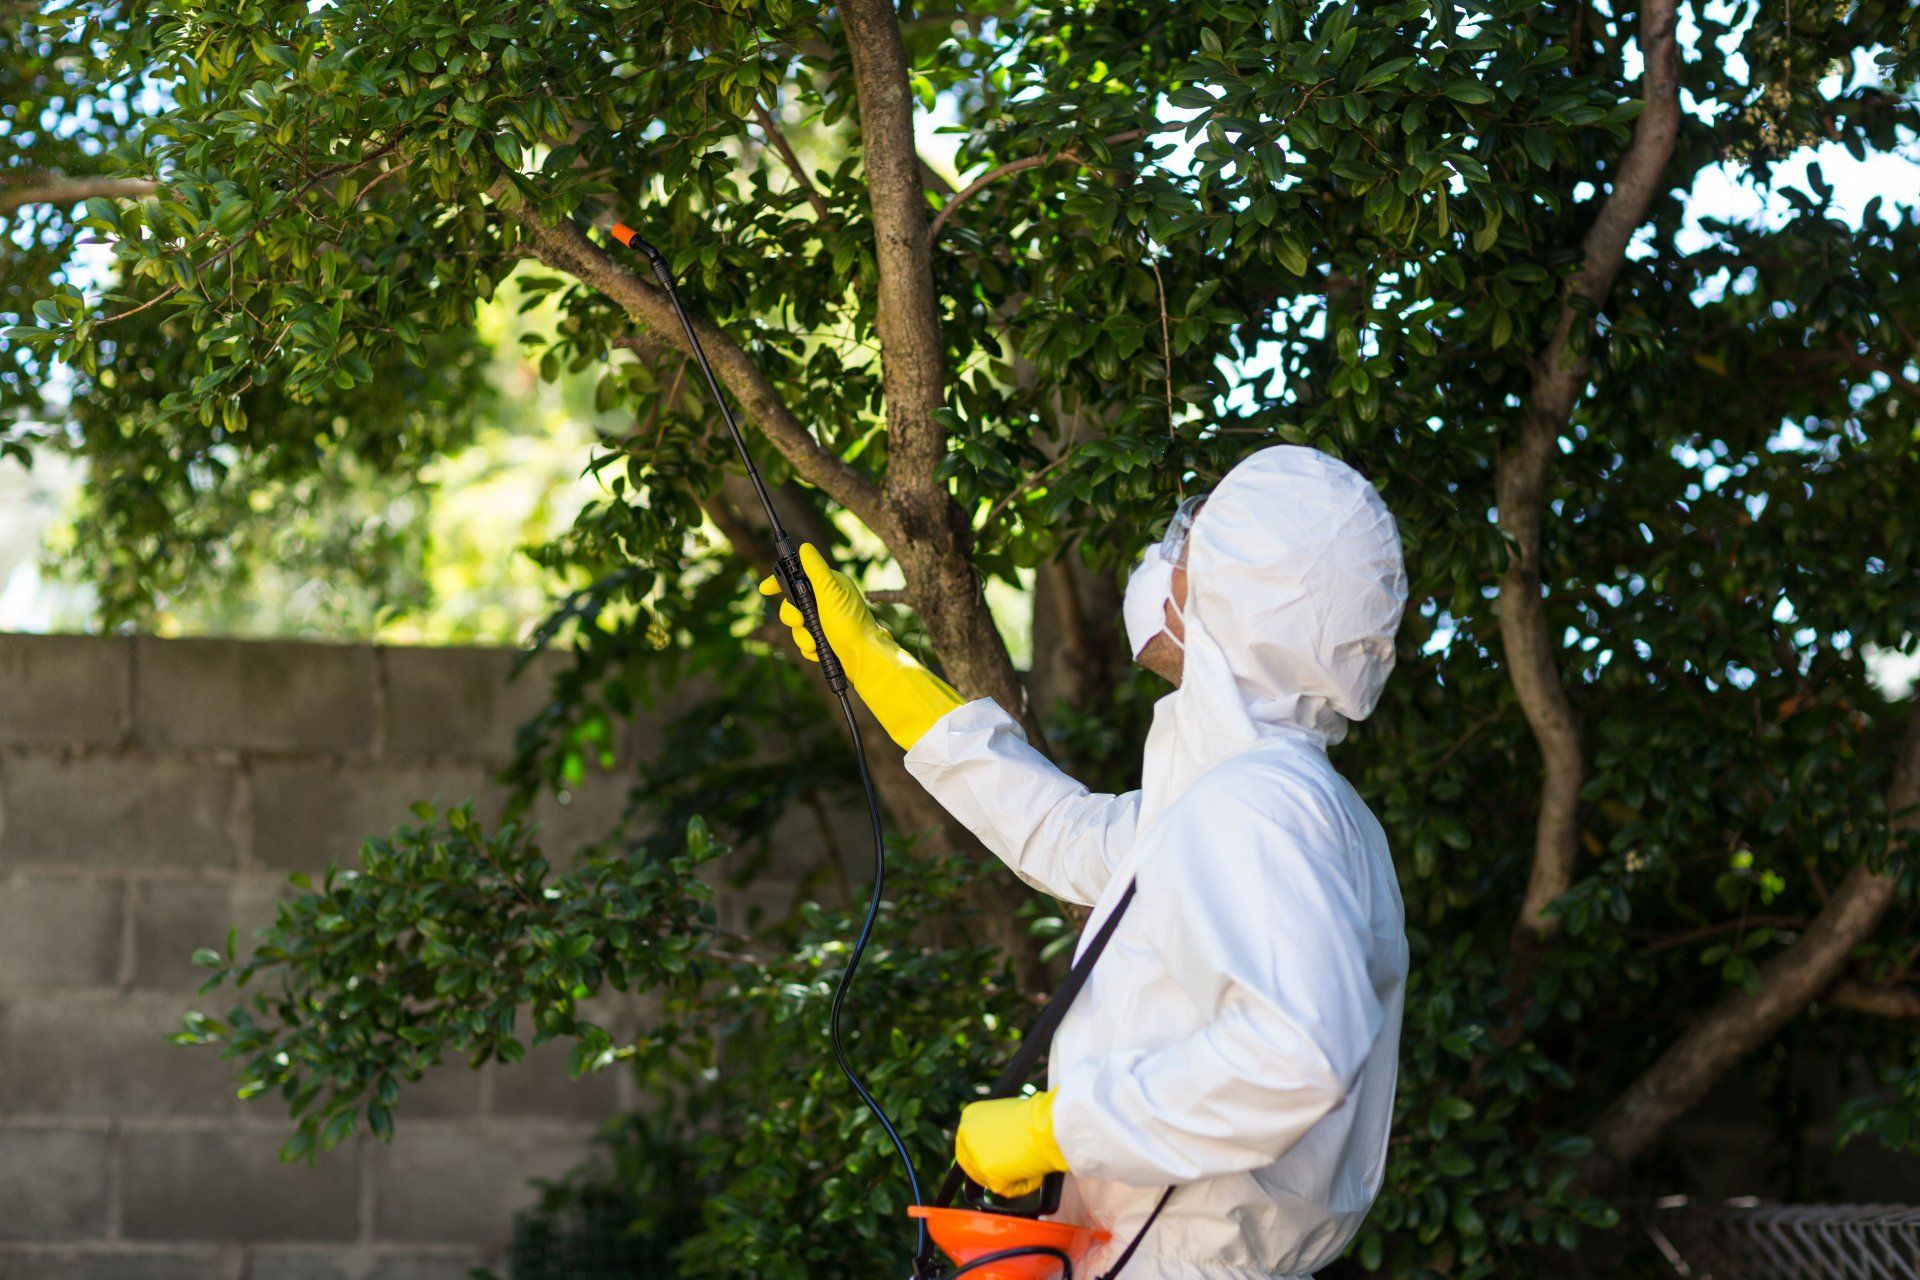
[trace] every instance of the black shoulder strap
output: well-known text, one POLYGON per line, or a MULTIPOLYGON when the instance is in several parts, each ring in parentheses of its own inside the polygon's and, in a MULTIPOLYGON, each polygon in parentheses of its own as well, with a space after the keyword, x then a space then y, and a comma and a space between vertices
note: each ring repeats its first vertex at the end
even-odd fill
POLYGON ((1115 1262, 1098 1280, 1113 1280, 1130 1260, 1161 1213, 1176 1188, 1171 1185, 1163 1190, 1152 1211, 1115 1262))
MULTIPOLYGON (((1089 977, 1094 966, 1135 895, 1138 882, 1131 882, 1097 933, 1089 940, 1062 983, 1034 1021, 1009 1062, 988 1093, 990 1099, 1008 1098, 1017 1094, 1047 1051, 1063 1018, 1089 977)), ((964 1173, 957 1164, 951 1167, 934 1202, 936 1206, 950 1206, 964 1182, 964 1173)))
MULTIPOLYGON (((1065 980, 1036 1018, 1008 1064, 989 1091, 989 1098, 995 1099, 1016 1096, 1048 1049, 1062 1020, 1088 978, 1135 895, 1138 883, 1130 882, 1111 913, 1074 962, 1065 980)), ((1131 1259, 1176 1189, 1170 1185, 1163 1191, 1144 1223, 1111 1267, 1098 1280, 1113 1280, 1131 1259)), ((957 1163, 951 1167, 935 1200, 936 1207, 951 1205, 966 1179, 957 1163)))

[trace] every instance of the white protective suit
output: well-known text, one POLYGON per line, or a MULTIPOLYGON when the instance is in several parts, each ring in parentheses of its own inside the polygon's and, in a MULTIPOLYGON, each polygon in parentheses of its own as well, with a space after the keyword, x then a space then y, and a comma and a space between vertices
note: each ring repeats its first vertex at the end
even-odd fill
POLYGON ((1107 1228, 1114 1239, 1090 1258, 1086 1276, 1099 1277, 1140 1229, 1165 1185, 1179 1185, 1121 1280, 1248 1280, 1306 1275, 1334 1260, 1355 1232, 1381 1185, 1393 1099, 1407 954, 1401 898, 1381 827, 1325 754, 1374 705, 1389 672, 1406 586, 1397 529, 1373 487, 1351 468, 1310 448, 1268 447, 1241 461, 1210 496, 1189 533, 1184 682, 1156 704, 1137 793, 1093 795, 1029 746, 1015 720, 986 698, 948 712, 906 755, 911 773, 1029 885, 1094 910, 1082 937, 1091 937, 1135 877, 1139 891, 1054 1039, 1050 1060, 1056 1139, 1072 1170, 1061 1216, 1107 1228))

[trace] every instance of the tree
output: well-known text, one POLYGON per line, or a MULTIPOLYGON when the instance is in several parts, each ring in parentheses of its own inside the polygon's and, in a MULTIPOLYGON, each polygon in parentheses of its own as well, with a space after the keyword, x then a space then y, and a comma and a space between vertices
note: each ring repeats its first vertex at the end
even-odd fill
MULTIPOLYGON (((1680 10, 1678 4, 1038 4, 899 11, 878 0, 704 4, 225 1, 138 13, 76 3, 33 28, 164 86, 166 103, 100 176, 155 184, 151 197, 90 200, 81 224, 115 240, 117 298, 62 286, 13 338, 16 369, 102 361, 129 320, 160 323, 175 367, 146 397, 140 438, 172 457, 184 425, 245 453, 299 457, 308 412, 379 383, 384 361, 426 366, 509 274, 559 303, 545 349, 553 368, 593 369, 636 424, 592 458, 609 491, 544 558, 583 578, 547 633, 577 653, 551 713, 529 731, 523 777, 560 779, 646 682, 712 672, 731 706, 688 722, 699 746, 637 793, 655 837, 611 846, 583 900, 638 893, 652 922, 672 895, 641 883, 698 798, 736 838, 822 782, 817 763, 727 805, 722 761, 796 723, 821 760, 798 675, 775 678, 745 601, 766 545, 661 290, 593 229, 619 217, 668 249, 724 386, 745 413, 795 526, 864 570, 899 574, 899 623, 966 693, 994 697, 1065 761, 1099 778, 1123 776, 1148 692, 1120 666, 1115 575, 1184 488, 1203 487, 1259 443, 1301 441, 1346 456, 1380 483, 1407 539, 1415 602, 1386 704, 1341 753, 1399 850, 1415 949, 1400 1125, 1386 1193, 1357 1250, 1364 1267, 1483 1276, 1533 1268, 1527 1250, 1571 1245, 1672 1123, 1747 1056, 1815 1036, 1898 1078, 1910 1036, 1905 863, 1920 798, 1920 728, 1872 676, 1871 655, 1915 649, 1919 215, 1877 203, 1845 220, 1817 169, 1783 221, 1687 229, 1682 193, 1707 166, 1732 162, 1760 179, 1819 144, 1886 153, 1914 130, 1920 30, 1902 2, 1680 10), (994 582, 1031 587, 1035 659, 1017 670, 981 589, 994 582), (929 119, 950 121, 959 185, 921 154, 929 119), (277 397, 265 418, 236 389, 277 397)), ((574 1016, 574 988, 668 981, 660 958, 708 947, 708 925, 675 916, 610 957, 582 931, 544 920, 435 938, 433 902, 388 887, 377 848, 364 875, 303 896, 265 952, 224 972, 275 975, 286 994, 248 1028, 208 1024, 297 1102, 309 1147, 354 1124, 411 1026, 376 1022, 277 1073, 263 1062, 358 986, 316 961, 315 938, 343 930, 420 981, 433 948, 585 947, 546 998, 510 984, 465 993, 549 999, 539 1034, 578 1034, 592 1061, 608 1047, 574 1016)), ((1032 991, 1046 974, 1010 880, 967 879, 974 918, 1032 991)), ((980 853, 880 751, 875 768, 896 829, 977 862, 980 853)), ((394 847, 508 893, 462 839, 415 832, 394 847)), ((458 1022, 413 1046, 504 1052, 511 1029, 458 1022)), ((1911 1141, 1899 1100, 1849 1113, 1884 1140, 1911 1141)), ((499 850, 544 886, 547 863, 516 829, 499 850)), ((766 993, 789 959, 755 961, 744 989, 766 993)))

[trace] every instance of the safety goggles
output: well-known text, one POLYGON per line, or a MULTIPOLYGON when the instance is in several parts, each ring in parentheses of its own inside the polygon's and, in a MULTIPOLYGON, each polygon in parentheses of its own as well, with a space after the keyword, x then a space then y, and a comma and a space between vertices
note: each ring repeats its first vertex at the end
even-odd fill
POLYGON ((1197 515, 1208 499, 1208 494, 1199 494, 1184 499, 1177 507, 1159 544, 1161 554, 1169 563, 1178 565, 1183 563, 1192 526, 1197 515))

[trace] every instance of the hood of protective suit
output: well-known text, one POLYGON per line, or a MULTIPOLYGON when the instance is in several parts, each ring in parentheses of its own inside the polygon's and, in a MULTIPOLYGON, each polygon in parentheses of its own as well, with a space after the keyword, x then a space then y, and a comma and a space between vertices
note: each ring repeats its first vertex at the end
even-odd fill
POLYGON ((1355 470, 1327 454, 1299 446, 1274 446, 1247 456, 1226 475, 1197 514, 1188 538, 1185 663, 1181 686, 1158 702, 1144 757, 1141 820, 1148 821, 1212 765, 1245 750, 1270 733, 1306 733, 1327 744, 1343 737, 1349 723, 1369 715, 1394 664, 1394 640, 1408 592, 1400 542, 1393 518, 1373 486, 1355 470))

